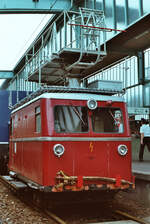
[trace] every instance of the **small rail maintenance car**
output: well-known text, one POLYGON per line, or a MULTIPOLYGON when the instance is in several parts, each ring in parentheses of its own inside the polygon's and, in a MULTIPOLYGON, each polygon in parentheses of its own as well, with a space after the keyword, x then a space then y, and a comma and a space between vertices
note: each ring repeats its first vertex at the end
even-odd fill
POLYGON ((122 97, 98 94, 94 93, 71 90, 65 90, 59 91, 44 91, 34 97, 29 97, 29 100, 15 107, 11 114, 10 148, 9 165, 10 172, 26 183, 30 187, 41 191, 52 192, 64 192, 69 191, 73 192, 80 191, 84 192, 103 191, 113 192, 130 188, 134 188, 134 177, 132 176, 131 161, 131 140, 126 105, 122 97))

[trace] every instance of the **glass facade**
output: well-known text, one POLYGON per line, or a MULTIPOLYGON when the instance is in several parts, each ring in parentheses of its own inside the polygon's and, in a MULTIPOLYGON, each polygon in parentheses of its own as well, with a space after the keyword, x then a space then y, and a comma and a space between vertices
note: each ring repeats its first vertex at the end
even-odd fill
POLYGON ((95 3, 94 5, 95 1, 93 0, 85 0, 85 8, 95 9, 94 8, 94 7, 95 3))
POLYGON ((95 9, 100 10, 104 10, 104 7, 103 0, 97 0, 95 4, 95 9))
MULTIPOLYGON (((106 27, 109 28, 114 29, 114 25, 113 10, 113 1, 106 1, 105 4, 105 9, 104 13, 105 15, 105 19, 106 27)), ((106 35, 106 39, 110 39, 113 35, 113 32, 107 32, 106 35)))
POLYGON ((139 9, 140 11, 139 6, 139 1, 137 0, 129 0, 128 3, 128 10, 129 24, 133 23, 135 21, 139 18, 139 11, 140 13, 139 9))
POLYGON ((150 12, 150 7, 149 0, 142 0, 143 6, 143 14, 146 14, 150 12))
MULTIPOLYGON (((103 10, 105 15, 106 21, 106 27, 114 29, 123 30, 129 25, 134 22, 138 19, 143 15, 147 13, 149 13, 150 9, 149 1, 147 0, 86 0, 78 2, 77 0, 76 8, 81 7, 85 7, 93 9, 102 10, 103 10)), ((107 32, 107 39, 108 39, 112 38, 114 34, 116 34, 115 30, 114 32, 107 32)))
POLYGON ((120 28, 120 30, 124 30, 126 26, 125 21, 125 0, 116 0, 116 27, 119 31, 120 28))

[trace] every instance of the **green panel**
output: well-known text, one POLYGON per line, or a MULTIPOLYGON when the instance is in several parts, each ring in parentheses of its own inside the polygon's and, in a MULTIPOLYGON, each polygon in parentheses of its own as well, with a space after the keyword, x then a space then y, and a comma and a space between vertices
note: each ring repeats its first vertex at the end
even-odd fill
POLYGON ((72 6, 72 0, 23 0, 1 0, 0 3, 0 13, 38 13, 53 13, 61 11, 70 9, 72 6))
POLYGON ((0 79, 9 79, 13 78, 14 74, 13 72, 9 71, 0 71, 0 79))

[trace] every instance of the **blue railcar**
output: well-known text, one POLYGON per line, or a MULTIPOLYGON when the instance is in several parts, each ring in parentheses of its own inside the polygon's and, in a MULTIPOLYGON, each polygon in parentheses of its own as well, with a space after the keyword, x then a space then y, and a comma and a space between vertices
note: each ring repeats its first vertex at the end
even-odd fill
POLYGON ((16 104, 17 100, 20 100, 26 96, 26 92, 24 91, 18 91, 20 92, 14 91, 0 90, 0 175, 8 174, 7 173, 7 167, 9 152, 9 125, 10 121, 11 107, 9 106, 16 104))

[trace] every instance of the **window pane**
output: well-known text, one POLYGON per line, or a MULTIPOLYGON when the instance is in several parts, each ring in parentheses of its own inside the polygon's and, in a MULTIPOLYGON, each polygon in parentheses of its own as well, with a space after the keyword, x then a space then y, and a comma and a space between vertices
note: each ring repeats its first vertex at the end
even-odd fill
POLYGON ((97 108, 97 109, 93 111, 92 117, 92 121, 93 131, 99 133, 118 133, 123 133, 123 125, 122 114, 120 110, 121 109, 115 108, 97 108))
POLYGON ((85 7, 88 8, 93 9, 94 7, 94 0, 86 0, 86 3, 85 7))
POLYGON ((37 132, 41 132, 41 120, 40 107, 36 107, 35 110, 35 131, 37 132))
POLYGON ((142 0, 143 2, 143 8, 144 14, 149 13, 150 11, 150 6, 149 2, 150 4, 149 0, 142 0))
POLYGON ((135 0, 130 0, 128 1, 129 13, 129 24, 135 21, 139 18, 139 1, 135 0))
MULTIPOLYGON (((113 10, 113 1, 111 0, 109 1, 105 1, 105 16, 106 20, 105 18, 106 23, 106 27, 109 28, 114 29, 114 25, 113 10)), ((113 36, 113 32, 106 32, 106 34, 107 40, 111 38, 113 36)))
POLYGON ((41 132, 41 115, 39 114, 37 115, 36 116, 36 132, 41 132))
POLYGON ((103 0, 96 0, 96 9, 99 10, 103 10, 103 0))
POLYGON ((125 1, 123 0, 116 0, 116 18, 117 22, 116 20, 117 24, 117 29, 122 30, 125 28, 125 1))
POLYGON ((58 132, 68 132, 72 133, 87 132, 88 130, 88 118, 87 107, 71 106, 56 106, 54 109, 55 127, 55 131, 58 132))
POLYGON ((36 114, 40 113, 40 107, 38 107, 36 108, 35 109, 36 114))

